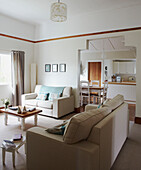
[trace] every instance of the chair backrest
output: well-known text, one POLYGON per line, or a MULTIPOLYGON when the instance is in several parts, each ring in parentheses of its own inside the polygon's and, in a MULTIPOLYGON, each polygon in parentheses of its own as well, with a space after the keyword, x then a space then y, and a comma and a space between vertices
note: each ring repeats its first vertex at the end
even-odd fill
POLYGON ((91 80, 91 85, 97 87, 99 87, 99 80, 91 80))
POLYGON ((108 80, 105 80, 104 83, 104 90, 103 91, 105 95, 105 92, 107 96, 108 83, 108 80))
POLYGON ((80 82, 80 92, 83 93, 89 93, 89 81, 83 81, 85 80, 81 81, 80 82))

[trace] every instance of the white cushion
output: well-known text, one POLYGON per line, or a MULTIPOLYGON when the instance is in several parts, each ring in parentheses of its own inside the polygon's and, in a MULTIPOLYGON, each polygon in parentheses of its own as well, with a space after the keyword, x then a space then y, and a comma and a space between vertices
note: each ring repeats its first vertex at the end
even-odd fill
POLYGON ((48 108, 49 109, 53 109, 53 102, 51 101, 43 101, 39 100, 38 103, 38 107, 48 108))
POLYGON ((30 100, 25 100, 25 105, 28 105, 37 106, 37 102, 38 103, 36 99, 28 99, 30 100))
POLYGON ((104 107, 106 108, 96 109, 94 109, 90 111, 86 112, 80 113, 72 117, 65 130, 65 132, 63 138, 64 142, 70 144, 72 144, 78 142, 82 140, 86 140, 89 135, 90 132, 93 126, 96 124, 107 115, 111 112, 110 111, 108 107, 104 107))
POLYGON ((35 89, 35 93, 37 93, 37 95, 40 91, 40 89, 42 85, 36 85, 35 89))
POLYGON ((72 87, 65 87, 63 91, 63 95, 61 96, 66 97, 64 96, 70 97, 72 93, 72 87))

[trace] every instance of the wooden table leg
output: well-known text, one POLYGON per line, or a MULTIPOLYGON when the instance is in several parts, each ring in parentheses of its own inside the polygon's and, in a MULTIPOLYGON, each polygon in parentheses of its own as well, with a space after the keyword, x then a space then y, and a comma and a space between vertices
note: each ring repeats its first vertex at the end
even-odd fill
POLYGON ((24 130, 25 128, 25 118, 21 118, 21 129, 24 130))
POLYGON ((5 125, 7 125, 8 120, 8 116, 5 112, 5 119, 4 117, 5 121, 5 125))
POLYGON ((34 115, 34 123, 36 127, 37 125, 37 115, 38 114, 34 115))

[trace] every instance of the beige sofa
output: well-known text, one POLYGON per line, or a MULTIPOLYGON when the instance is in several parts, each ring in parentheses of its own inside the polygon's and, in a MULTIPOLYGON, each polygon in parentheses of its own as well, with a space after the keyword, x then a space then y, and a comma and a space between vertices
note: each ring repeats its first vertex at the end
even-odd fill
POLYGON ((124 102, 124 99, 122 95, 118 95, 110 101, 108 101, 101 109, 96 109, 95 106, 88 105, 85 112, 76 115, 71 118, 66 128, 63 136, 60 135, 50 134, 43 128, 36 127, 32 128, 27 131, 27 170, 36 170, 40 169, 44 170, 48 169, 49 170, 102 170, 109 170, 113 164, 125 141, 128 135, 129 120, 128 117, 128 104, 124 102))
POLYGON ((74 111, 74 97, 72 93, 72 89, 71 87, 53 87, 40 85, 36 85, 34 93, 23 94, 22 97, 22 106, 33 107, 37 107, 35 108, 40 109, 42 110, 41 114, 44 115, 53 117, 58 118, 67 114, 74 111), (48 94, 48 95, 57 93, 58 88, 61 94, 61 98, 60 96, 55 98, 50 101, 51 100, 37 100, 37 96, 38 97, 40 93, 43 94, 48 94))

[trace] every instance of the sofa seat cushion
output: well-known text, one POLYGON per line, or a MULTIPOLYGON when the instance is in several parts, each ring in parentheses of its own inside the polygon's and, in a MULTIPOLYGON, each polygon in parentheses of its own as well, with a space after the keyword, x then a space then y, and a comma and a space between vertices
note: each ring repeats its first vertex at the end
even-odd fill
POLYGON ((72 117, 69 122, 65 130, 65 132, 63 138, 64 142, 70 144, 76 143, 82 140, 86 140, 89 135, 90 132, 93 126, 96 124, 106 116, 110 113, 110 111, 108 107, 104 107, 106 108, 95 109, 86 112, 80 113, 72 117))
POLYGON ((112 99, 106 102, 103 106, 104 107, 109 107, 111 110, 112 112, 114 110, 121 105, 124 101, 124 96, 119 94, 112 99))
POLYGON ((37 102, 39 102, 35 99, 27 99, 29 100, 25 100, 25 105, 37 106, 37 102))
POLYGON ((48 108, 49 109, 53 109, 53 102, 51 101, 45 101, 39 100, 38 103, 38 107, 48 108))

